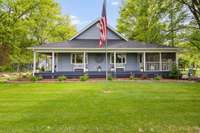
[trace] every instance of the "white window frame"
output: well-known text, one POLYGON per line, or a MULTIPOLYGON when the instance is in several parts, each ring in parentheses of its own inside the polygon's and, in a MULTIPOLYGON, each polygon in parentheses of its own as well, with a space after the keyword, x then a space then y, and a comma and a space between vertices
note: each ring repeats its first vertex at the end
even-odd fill
MULTIPOLYGON (((75 63, 77 62, 73 63, 73 56, 74 54, 76 59, 76 55, 79 54, 83 54, 83 61, 84 59, 84 53, 71 53, 71 58, 70 56, 71 60, 71 64, 75 65, 80 64, 84 64, 84 60, 83 63, 75 63)), ((85 64, 88 64, 88 54, 86 54, 86 59, 85 64)))
MULTIPOLYGON (((120 54, 124 55, 125 59, 125 63, 118 63, 116 62, 116 64, 127 64, 127 54, 125 53, 116 53, 116 60, 117 62, 117 55, 120 54)), ((112 62, 112 55, 114 58, 114 53, 111 53, 110 56, 110 64, 114 64, 114 62, 112 62)))

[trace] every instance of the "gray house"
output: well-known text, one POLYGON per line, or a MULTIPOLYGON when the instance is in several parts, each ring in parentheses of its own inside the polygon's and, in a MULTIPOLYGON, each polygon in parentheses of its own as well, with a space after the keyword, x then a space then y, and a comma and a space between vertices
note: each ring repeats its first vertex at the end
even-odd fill
MULTIPOLYGON (((29 49, 32 49, 34 54, 33 70, 33 74, 43 76, 44 78, 55 77, 62 75, 70 77, 78 77, 86 73, 91 77, 105 77, 106 63, 105 56, 106 58, 105 48, 99 48, 99 42, 100 34, 98 26, 99 19, 89 25, 68 41, 57 43, 50 43, 32 47, 29 49), (46 66, 43 66, 43 69, 39 69, 38 64, 38 55, 43 55, 43 60, 46 55, 46 66)), ((108 58, 107 69, 112 76, 121 77, 128 77, 133 74, 139 76, 143 74, 147 74, 149 76, 154 76, 158 74, 162 74, 164 76, 168 74, 172 67, 172 65, 177 64, 177 53, 179 49, 174 47, 152 44, 147 44, 140 42, 127 40, 125 37, 113 29, 112 27, 108 26, 108 45, 107 52, 108 58)))

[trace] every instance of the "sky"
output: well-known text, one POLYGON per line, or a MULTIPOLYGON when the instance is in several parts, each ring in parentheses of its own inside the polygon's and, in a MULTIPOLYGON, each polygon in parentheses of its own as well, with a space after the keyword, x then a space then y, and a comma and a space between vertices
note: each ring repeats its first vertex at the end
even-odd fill
MULTIPOLYGON (((94 20, 100 17, 101 15, 103 0, 56 0, 60 5, 62 10, 62 14, 66 15, 70 15, 73 23, 74 24, 77 26, 78 30, 80 30, 90 23, 94 20)), ((109 25, 110 25, 115 28, 116 28, 117 23, 117 19, 119 15, 119 12, 122 0, 107 0, 107 16, 109 25)))

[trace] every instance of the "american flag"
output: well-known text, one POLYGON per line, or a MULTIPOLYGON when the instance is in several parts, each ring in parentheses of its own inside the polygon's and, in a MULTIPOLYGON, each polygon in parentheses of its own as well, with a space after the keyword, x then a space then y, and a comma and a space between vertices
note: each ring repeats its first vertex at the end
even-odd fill
POLYGON ((99 46, 101 49, 104 45, 107 39, 107 24, 106 9, 106 0, 104 0, 102 14, 101 18, 99 22, 100 26, 100 37, 99 46))

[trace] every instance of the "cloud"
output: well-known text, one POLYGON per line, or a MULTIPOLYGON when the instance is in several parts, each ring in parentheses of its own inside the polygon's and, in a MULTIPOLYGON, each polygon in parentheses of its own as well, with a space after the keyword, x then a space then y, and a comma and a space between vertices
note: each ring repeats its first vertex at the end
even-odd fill
POLYGON ((79 18, 77 16, 71 15, 70 17, 73 24, 75 25, 79 25, 81 22, 79 18))
POLYGON ((89 23, 92 21, 85 20, 81 20, 78 16, 70 15, 71 20, 73 24, 77 26, 78 30, 80 30, 81 29, 89 23))
POLYGON ((114 6, 118 6, 119 4, 119 2, 117 1, 113 1, 111 4, 114 6))

